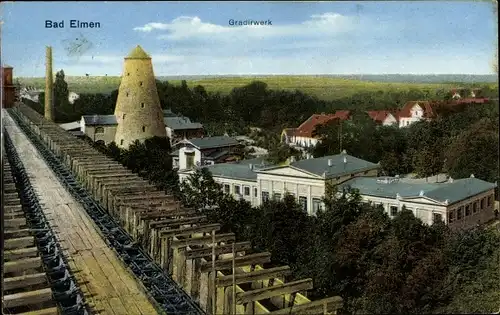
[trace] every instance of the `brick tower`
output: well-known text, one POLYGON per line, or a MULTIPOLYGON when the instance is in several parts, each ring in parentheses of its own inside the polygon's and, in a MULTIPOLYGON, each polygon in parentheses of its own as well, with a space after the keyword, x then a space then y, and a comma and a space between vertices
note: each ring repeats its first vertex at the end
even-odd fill
POLYGON ((132 51, 125 59, 124 64, 124 71, 121 80, 115 110, 115 114, 118 124, 115 136, 115 142, 117 146, 125 149, 136 140, 143 141, 153 136, 166 137, 166 131, 161 107, 156 85, 151 58, 140 46, 136 46, 132 51))
POLYGON ((2 79, 1 83, 3 91, 2 106, 2 107, 6 108, 13 107, 15 102, 15 87, 13 83, 13 69, 11 66, 5 65, 2 68, 2 79))

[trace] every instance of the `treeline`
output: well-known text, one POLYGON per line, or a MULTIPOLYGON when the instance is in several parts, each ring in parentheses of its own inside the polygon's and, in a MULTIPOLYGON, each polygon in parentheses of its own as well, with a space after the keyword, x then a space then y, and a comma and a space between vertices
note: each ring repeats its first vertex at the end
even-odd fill
MULTIPOLYGON (((370 110, 398 108, 408 101, 417 100, 439 99, 450 98, 450 92, 443 90, 423 91, 418 89, 379 91, 374 93, 361 91, 349 97, 340 97, 333 101, 325 101, 298 91, 270 90, 265 82, 255 81, 243 87, 234 88, 227 96, 219 93, 207 92, 203 86, 199 85, 191 89, 184 80, 180 85, 174 85, 166 81, 157 81, 157 88, 162 108, 170 108, 175 112, 188 117, 205 125, 209 134, 216 135, 235 132, 242 133, 250 126, 259 127, 270 131, 279 132, 284 128, 297 126, 314 113, 329 112, 341 109, 356 110, 370 110)), ((54 86, 56 118, 56 122, 66 122, 79 120, 82 115, 102 114, 113 114, 118 91, 114 91, 110 94, 83 94, 71 105, 68 100, 68 86, 64 78, 64 71, 60 70, 56 75, 54 86)), ((494 96, 496 92, 486 85, 481 87, 485 96, 494 96)), ((38 110, 43 110, 43 92, 39 98, 39 105, 33 106, 38 110)))
POLYGON ((271 251, 273 264, 266 266, 289 265, 293 272, 292 280, 311 277, 314 281, 314 289, 310 295, 312 299, 338 295, 344 298, 345 305, 342 314, 392 314, 455 313, 490 313, 498 310, 498 294, 500 287, 499 248, 500 236, 492 229, 477 229, 460 233, 451 231, 442 222, 429 227, 404 208, 392 221, 382 209, 362 202, 355 190, 338 197, 334 188, 329 188, 325 197, 325 209, 315 217, 307 216, 292 196, 286 196, 283 201, 271 201, 253 209, 245 200, 237 200, 223 193, 221 185, 216 183, 206 169, 199 169, 181 185, 184 204, 202 209, 211 222, 222 223, 221 233, 232 231, 240 241, 251 241, 255 251, 271 251))
MULTIPOLYGON (((380 162, 387 175, 415 173, 421 177, 426 177, 444 172, 455 178, 462 178, 469 177, 472 173, 476 177, 491 182, 498 181, 499 167, 498 163, 499 157, 498 147, 499 143, 499 113, 498 102, 488 104, 467 104, 453 107, 453 110, 444 108, 438 110, 438 117, 431 121, 421 121, 404 128, 385 126, 377 126, 367 114, 359 111, 354 113, 351 121, 332 121, 325 125, 318 127, 315 133, 324 140, 310 151, 316 157, 339 153, 342 149, 346 150, 349 154, 375 163, 380 162)), ((287 155, 282 153, 280 160, 286 159, 287 155)))

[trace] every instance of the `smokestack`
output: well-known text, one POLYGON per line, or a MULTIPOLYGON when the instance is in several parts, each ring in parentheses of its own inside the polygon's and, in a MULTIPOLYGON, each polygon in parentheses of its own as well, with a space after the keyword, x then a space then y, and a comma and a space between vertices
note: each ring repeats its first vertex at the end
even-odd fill
POLYGON ((333 166, 333 162, 332 159, 328 159, 328 165, 329 167, 333 166))
POLYGON ((54 111, 53 100, 53 82, 52 59, 52 49, 49 45, 46 48, 46 65, 45 100, 45 104, 44 114, 46 119, 52 121, 54 120, 54 114, 53 109, 54 111))

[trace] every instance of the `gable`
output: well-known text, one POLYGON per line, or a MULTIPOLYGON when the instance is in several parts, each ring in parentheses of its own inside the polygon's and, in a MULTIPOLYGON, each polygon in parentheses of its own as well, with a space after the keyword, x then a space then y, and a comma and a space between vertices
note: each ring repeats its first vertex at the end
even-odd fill
POLYGON ((405 197, 400 200, 402 201, 412 203, 417 203, 431 205, 442 205, 442 203, 431 199, 426 197, 418 196, 414 197, 405 197))
POLYGON ((423 111, 423 109, 420 105, 416 104, 412 107, 411 111, 413 112, 418 111, 423 111))
POLYGON ((283 176, 298 177, 308 178, 315 179, 321 179, 321 177, 302 171, 296 169, 289 166, 283 166, 285 167, 281 167, 264 170, 260 170, 259 173, 267 175, 283 176))

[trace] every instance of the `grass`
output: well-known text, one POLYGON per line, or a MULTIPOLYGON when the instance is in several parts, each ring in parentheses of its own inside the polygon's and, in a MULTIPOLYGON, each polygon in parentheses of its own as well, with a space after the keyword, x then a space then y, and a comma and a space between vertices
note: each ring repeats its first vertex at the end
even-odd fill
MULTIPOLYGON (((428 90, 432 93, 439 89, 449 89, 454 88, 458 85, 451 83, 391 83, 362 81, 358 80, 316 76, 262 76, 258 77, 223 77, 192 80, 186 80, 190 88, 200 85, 204 86, 207 91, 220 92, 227 95, 234 87, 241 87, 257 80, 267 83, 270 89, 294 91, 299 90, 307 94, 316 96, 320 99, 327 100, 332 100, 347 97, 359 92, 372 92, 393 90, 398 91, 413 89, 428 90)), ((97 77, 68 76, 65 78, 70 90, 79 93, 109 93, 118 88, 120 81, 120 77, 113 76, 97 77)), ((38 88, 44 88, 44 78, 18 78, 22 85, 29 85, 38 88)), ((170 83, 180 85, 181 80, 169 80, 170 83)), ((484 83, 493 86, 497 86, 496 84, 484 83)))

